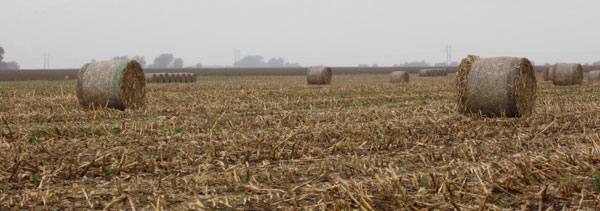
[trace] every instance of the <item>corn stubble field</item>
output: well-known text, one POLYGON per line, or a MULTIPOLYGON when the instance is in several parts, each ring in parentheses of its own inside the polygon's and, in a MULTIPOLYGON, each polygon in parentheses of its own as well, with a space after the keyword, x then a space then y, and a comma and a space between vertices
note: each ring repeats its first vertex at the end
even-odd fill
POLYGON ((306 85, 306 76, 280 76, 200 77, 195 84, 147 84, 147 107, 140 110, 84 109, 76 102, 75 81, 0 82, 1 137, 0 142, 0 209, 50 209, 181 210, 189 209, 212 210, 272 210, 277 209, 356 210, 530 210, 593 210, 599 207, 600 174, 595 174, 600 160, 599 99, 600 85, 585 81, 582 86, 559 87, 538 78, 538 95, 535 114, 521 118, 488 118, 461 115, 456 112, 456 92, 454 76, 422 78, 412 74, 410 84, 389 84, 389 75, 336 75, 329 86, 306 85))

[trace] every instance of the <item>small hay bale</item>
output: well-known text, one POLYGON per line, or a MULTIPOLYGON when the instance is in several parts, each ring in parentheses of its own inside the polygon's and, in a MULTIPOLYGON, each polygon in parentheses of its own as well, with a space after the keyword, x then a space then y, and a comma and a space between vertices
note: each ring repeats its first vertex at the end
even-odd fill
POLYGON ((178 82, 176 80, 176 75, 173 73, 167 73, 168 82, 166 83, 174 83, 178 82))
POLYGON ((393 71, 390 76, 390 82, 393 83, 408 83, 409 81, 409 75, 407 72, 403 71, 393 71))
POLYGON ((197 77, 195 73, 193 73, 191 74, 192 78, 192 83, 193 83, 197 81, 197 77))
POLYGON ((332 79, 332 71, 330 67, 320 66, 314 66, 307 69, 307 80, 308 84, 330 84, 332 79))
POLYGON ((167 83, 167 77, 166 73, 158 73, 158 83, 167 83))
POLYGON ((420 69, 419 72, 419 76, 422 77, 442 76, 447 76, 447 70, 443 68, 430 68, 428 69, 420 69))
POLYGON ((544 81, 550 81, 550 72, 552 67, 547 67, 544 69, 543 76, 544 81))
POLYGON ((600 70, 593 70, 588 72, 588 80, 591 81, 600 81, 600 70))
POLYGON ((583 73, 581 64, 565 63, 560 63, 555 65, 554 64, 554 68, 552 76, 553 85, 562 86, 577 85, 582 83, 583 79, 583 73))
POLYGON ((512 117, 520 117, 532 113, 536 99, 536 94, 537 84, 535 76, 535 72, 529 60, 525 58, 499 57, 495 58, 481 58, 470 55, 462 60, 457 72, 456 79, 458 102, 458 109, 460 113, 469 114, 479 114, 491 117, 501 116, 512 117))
POLYGON ((157 83, 158 81, 158 74, 154 73, 146 73, 145 76, 146 82, 149 83, 157 83))
POLYGON ((129 108, 138 108, 144 106, 146 82, 144 72, 140 64, 134 60, 116 60, 114 61, 108 61, 88 63, 82 67, 78 73, 77 86, 76 91, 79 103, 85 107, 105 107, 123 110, 129 108))

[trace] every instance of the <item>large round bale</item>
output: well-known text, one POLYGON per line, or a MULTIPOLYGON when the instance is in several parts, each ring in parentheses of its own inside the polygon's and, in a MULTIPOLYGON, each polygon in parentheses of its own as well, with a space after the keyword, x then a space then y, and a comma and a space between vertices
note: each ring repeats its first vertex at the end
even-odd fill
POLYGON ((458 101, 458 109, 460 113, 469 114, 479 114, 491 117, 501 116, 512 117, 520 117, 532 113, 536 99, 536 95, 537 83, 534 70, 530 61, 525 58, 502 57, 490 58, 481 58, 470 55, 464 58, 459 66, 456 78, 458 101))
POLYGON ((307 70, 307 80, 308 84, 330 84, 332 79, 332 71, 330 67, 320 66, 312 66, 314 67, 309 67, 307 70))
POLYGON ((144 72, 140 64, 134 60, 115 60, 89 63, 82 67, 78 73, 77 86, 76 93, 80 104, 85 107, 105 107, 123 110, 127 108, 138 108, 144 106, 145 90, 146 82, 144 72))
POLYGON ((197 77, 195 73, 191 73, 192 81, 192 82, 196 82, 197 81, 197 77))
POLYGON ((390 76, 390 82, 393 83, 408 83, 409 81, 409 75, 407 72, 403 71, 393 71, 390 76))
POLYGON ((565 86, 581 84, 583 80, 583 73, 581 64, 565 63, 560 63, 555 65, 554 66, 552 80, 554 85, 565 86))
POLYGON ((600 70, 593 70, 588 72, 588 80, 591 81, 600 81, 600 70))

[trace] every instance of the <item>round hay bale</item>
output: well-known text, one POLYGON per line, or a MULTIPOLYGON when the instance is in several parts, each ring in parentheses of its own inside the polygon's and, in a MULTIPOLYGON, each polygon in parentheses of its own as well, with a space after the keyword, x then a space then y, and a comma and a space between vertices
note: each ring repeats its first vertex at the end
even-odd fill
POLYGON ((428 69, 420 69, 419 72, 419 76, 422 77, 426 77, 431 76, 430 74, 430 70, 428 69))
POLYGON ((138 108, 144 106, 145 90, 146 82, 143 69, 137 61, 133 60, 116 60, 114 61, 108 61, 88 63, 82 67, 78 73, 77 86, 76 91, 79 103, 85 107, 105 107, 123 110, 129 108, 138 108))
POLYGON ((588 72, 588 80, 591 81, 600 81, 600 70, 593 70, 588 72))
POLYGON ((320 66, 312 66, 314 67, 309 67, 307 70, 307 80, 308 84, 330 84, 332 79, 332 71, 330 67, 320 66))
POLYGON ((460 113, 469 114, 475 113, 491 117, 499 116, 514 117, 520 117, 532 113, 536 99, 537 82, 535 76, 535 72, 529 60, 525 58, 499 57, 495 58, 481 58, 470 55, 463 59, 459 66, 455 81, 456 79, 458 102, 458 109, 460 113))
POLYGON ((193 73, 191 74, 192 80, 192 82, 196 82, 197 81, 197 77, 195 73, 193 73))
POLYGON ((158 74, 154 73, 146 73, 145 76, 146 82, 149 83, 157 83, 158 81, 158 74))
POLYGON ((582 83, 583 79, 583 73, 581 64, 565 63, 560 63, 555 65, 554 66, 552 80, 554 85, 562 86, 577 85, 582 83))
POLYGON ((543 76, 544 81, 549 81, 550 79, 550 71, 551 67, 547 67, 544 69, 543 76))
POLYGON ((409 81, 409 75, 407 72, 403 71, 393 71, 390 76, 390 82, 393 83, 408 83, 409 81))
POLYGON ((176 75, 173 73, 167 73, 168 77, 168 83, 176 83, 177 81, 176 75))
POLYGON ((161 80, 160 78, 161 82, 162 83, 169 83, 169 77, 167 73, 162 73, 160 74, 161 80))

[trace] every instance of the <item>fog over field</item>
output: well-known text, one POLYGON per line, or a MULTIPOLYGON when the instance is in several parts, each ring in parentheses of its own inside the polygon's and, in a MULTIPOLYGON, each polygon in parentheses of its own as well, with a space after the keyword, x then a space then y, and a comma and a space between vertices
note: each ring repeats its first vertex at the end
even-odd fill
POLYGON ((171 53, 185 62, 185 66, 193 66, 197 63, 217 65, 233 65, 235 49, 240 49, 241 56, 258 55, 268 58, 280 58, 306 66, 324 64, 334 66, 355 66, 362 63, 383 66, 423 60, 433 63, 446 61, 446 45, 452 45, 452 61, 458 61, 468 54, 477 54, 485 57, 498 56, 512 56, 527 57, 537 64, 565 62, 591 63, 600 60, 600 42, 597 36, 600 32, 598 25, 600 2, 591 0, 533 0, 527 1, 507 0, 479 1, 457 0, 400 1, 308 0, 303 1, 291 0, 186 0, 170 1, 154 0, 102 1, 80 0, 76 1, 56 0, 2 0, 0 8, 0 44, 6 52, 4 61, 17 61, 24 69, 44 68, 44 54, 50 54, 50 68, 78 68, 93 59, 106 60, 118 56, 145 56, 149 63, 162 53, 171 53))

